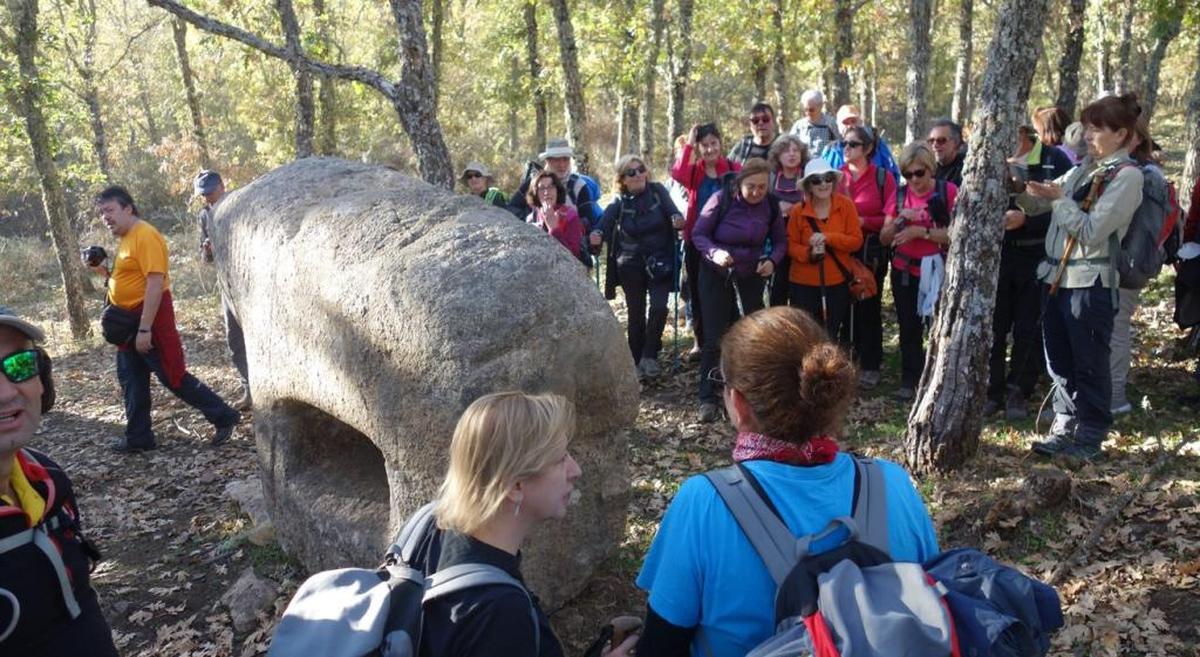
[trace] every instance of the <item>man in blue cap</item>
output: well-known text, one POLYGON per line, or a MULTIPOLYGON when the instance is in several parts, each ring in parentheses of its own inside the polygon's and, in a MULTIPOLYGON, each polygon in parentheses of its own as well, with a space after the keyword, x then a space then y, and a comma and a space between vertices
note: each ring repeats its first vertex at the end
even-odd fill
MULTIPOLYGON (((199 214, 201 242, 200 246, 202 261, 209 263, 214 263, 214 253, 211 236, 216 206, 224 196, 225 188, 223 181, 218 172, 210 170, 203 170, 197 175, 194 182, 194 194, 203 199, 203 207, 199 214)), ((239 411, 248 410, 252 405, 244 335, 240 323, 234 314, 223 289, 221 295, 227 342, 231 359, 239 374, 243 389, 242 397, 232 405, 239 411)))

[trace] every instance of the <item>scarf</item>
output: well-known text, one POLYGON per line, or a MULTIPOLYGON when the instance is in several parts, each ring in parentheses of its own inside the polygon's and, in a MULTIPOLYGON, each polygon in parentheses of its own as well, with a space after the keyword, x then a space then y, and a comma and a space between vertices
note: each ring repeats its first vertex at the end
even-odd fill
POLYGON ((834 460, 839 450, 836 441, 826 436, 816 436, 800 444, 780 440, 761 434, 749 432, 738 432, 732 456, 735 463, 751 460, 768 460, 787 464, 806 466, 827 464, 834 460))

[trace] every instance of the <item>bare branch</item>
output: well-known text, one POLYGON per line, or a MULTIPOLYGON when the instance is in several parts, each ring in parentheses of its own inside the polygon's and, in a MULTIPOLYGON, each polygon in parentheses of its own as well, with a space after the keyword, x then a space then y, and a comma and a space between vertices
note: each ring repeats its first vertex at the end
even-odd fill
POLYGON ((198 13, 184 6, 175 0, 147 0, 148 5, 161 8, 202 30, 237 41, 272 57, 286 61, 290 61, 314 74, 343 79, 358 82, 373 88, 394 101, 401 97, 394 83, 386 79, 380 72, 363 67, 339 65, 315 60, 303 55, 295 55, 285 48, 270 42, 250 32, 198 13))
POLYGON ((102 79, 119 66, 122 61, 129 55, 135 42, 148 32, 160 25, 164 17, 160 16, 150 22, 133 35, 129 36, 122 51, 107 68, 97 74, 97 79, 102 79))
POLYGON ((861 0, 852 6, 851 13, 855 14, 867 4, 868 4, 870 0, 861 0))

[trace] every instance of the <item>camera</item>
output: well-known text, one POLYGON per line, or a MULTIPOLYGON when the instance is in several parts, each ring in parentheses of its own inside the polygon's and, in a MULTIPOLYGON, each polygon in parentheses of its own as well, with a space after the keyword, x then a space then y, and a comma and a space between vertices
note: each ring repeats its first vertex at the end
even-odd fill
POLYGON ((894 224, 895 230, 897 233, 904 230, 907 225, 908 221, 906 216, 901 215, 896 217, 894 224))
POLYGON ((92 245, 81 250, 81 257, 89 267, 93 267, 98 266, 105 261, 108 257, 106 250, 102 247, 97 245, 92 245))

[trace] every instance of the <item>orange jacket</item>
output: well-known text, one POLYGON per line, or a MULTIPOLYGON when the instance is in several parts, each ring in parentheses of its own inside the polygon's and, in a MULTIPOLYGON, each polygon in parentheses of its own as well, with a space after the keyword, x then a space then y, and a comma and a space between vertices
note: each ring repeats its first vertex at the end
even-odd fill
POLYGON ((803 205, 795 205, 790 209, 787 228, 788 238, 788 255, 791 260, 789 274, 789 282, 810 286, 820 286, 819 263, 810 261, 810 251, 809 240, 813 232, 808 216, 814 218, 826 238, 826 256, 823 260, 825 285, 835 285, 844 282, 845 278, 831 256, 835 251, 843 266, 848 267, 848 256, 862 247, 863 239, 860 221, 855 205, 849 197, 835 192, 832 197, 829 216, 826 220, 817 219, 810 197, 803 205))

